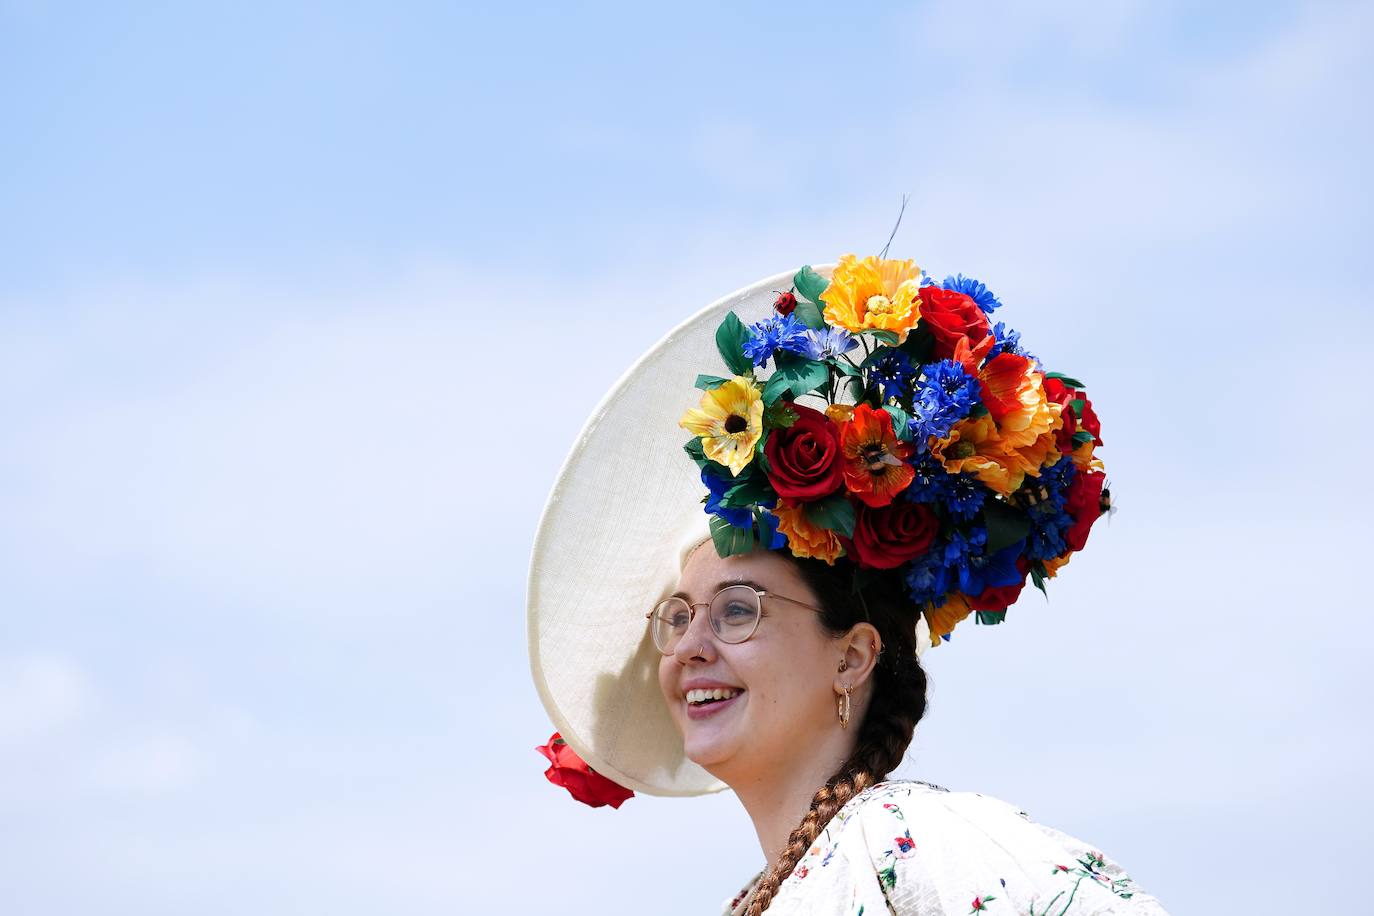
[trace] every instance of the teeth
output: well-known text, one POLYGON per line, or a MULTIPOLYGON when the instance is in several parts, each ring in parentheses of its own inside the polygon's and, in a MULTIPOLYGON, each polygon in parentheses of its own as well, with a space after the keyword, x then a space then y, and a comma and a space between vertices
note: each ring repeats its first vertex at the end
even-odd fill
POLYGON ((715 688, 713 689, 694 689, 686 692, 686 701, 690 704, 698 704, 713 700, 723 700, 732 698, 743 691, 733 688, 715 688))

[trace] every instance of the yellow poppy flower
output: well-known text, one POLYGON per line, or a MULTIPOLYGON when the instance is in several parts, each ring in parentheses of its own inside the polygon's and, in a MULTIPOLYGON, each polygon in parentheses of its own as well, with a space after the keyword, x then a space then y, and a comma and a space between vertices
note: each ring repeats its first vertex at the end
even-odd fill
POLYGON ((882 260, 871 255, 859 261, 854 254, 843 255, 834 271, 829 285, 820 297, 824 305, 824 318, 830 324, 854 332, 877 329, 895 332, 901 342, 920 319, 919 281, 920 269, 912 260, 882 260))
POLYGON ((957 624, 966 618, 971 612, 971 608, 966 597, 958 593, 950 593, 942 607, 934 607, 928 603, 924 606, 923 612, 929 628, 932 648, 942 643, 942 637, 951 633, 957 624))
POLYGON ((733 476, 738 476, 754 457, 756 447, 762 435, 762 420, 764 408, 761 393, 748 377, 738 376, 717 387, 704 392, 699 407, 689 409, 680 420, 680 426, 701 438, 705 457, 729 468, 733 476))

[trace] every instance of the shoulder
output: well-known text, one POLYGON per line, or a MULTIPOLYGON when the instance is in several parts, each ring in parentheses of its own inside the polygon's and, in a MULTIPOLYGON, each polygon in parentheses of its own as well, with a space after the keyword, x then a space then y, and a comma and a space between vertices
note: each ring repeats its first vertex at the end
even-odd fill
POLYGON ((801 881, 814 870, 841 859, 855 898, 880 896, 882 904, 896 913, 1039 912, 1049 906, 1068 914, 1164 914, 1164 910, 1101 851, 1066 834, 1034 822, 1026 812, 998 798, 972 792, 956 792, 922 781, 894 780, 872 786, 843 806, 788 881, 801 881))

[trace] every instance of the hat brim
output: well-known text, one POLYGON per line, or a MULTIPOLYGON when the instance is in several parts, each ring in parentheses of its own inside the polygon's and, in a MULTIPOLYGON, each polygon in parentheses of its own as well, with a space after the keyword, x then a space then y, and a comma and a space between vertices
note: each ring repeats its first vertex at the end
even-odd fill
MULTIPOLYGON (((667 334, 616 382, 589 418, 556 479, 535 538, 528 585, 528 641, 533 680, 552 721, 565 740, 596 771, 628 788, 651 795, 686 796, 717 792, 726 786, 686 757, 680 735, 668 712, 657 681, 660 655, 648 635, 646 613, 675 589, 681 566, 682 532, 707 529, 701 501, 705 491, 696 467, 681 451, 690 436, 677 422, 701 397, 691 384, 697 374, 719 366, 714 334, 727 312, 734 311, 746 325, 769 316, 778 292, 792 288, 793 272, 771 276, 716 301, 667 334)), ((815 268, 829 277, 830 265, 815 268)))

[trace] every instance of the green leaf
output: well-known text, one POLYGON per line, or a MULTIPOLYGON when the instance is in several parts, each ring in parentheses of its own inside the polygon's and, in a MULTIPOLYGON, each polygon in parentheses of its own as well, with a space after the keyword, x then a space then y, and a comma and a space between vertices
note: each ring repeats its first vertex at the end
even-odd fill
POLYGON ((824 326, 824 321, 821 309, 816 303, 803 299, 799 299, 793 313, 800 322, 809 329, 818 330, 824 326))
POLYGON ((752 552, 755 541, 752 529, 737 528, 721 517, 713 515, 710 520, 710 529, 713 542, 719 556, 724 557, 752 552))
POLYGON ((826 363, 840 374, 849 377, 861 376, 861 370, 845 359, 841 358, 828 359, 826 363))
POLYGON ((848 379, 849 395, 856 405, 863 399, 865 392, 865 386, 861 376, 855 376, 848 379))
POLYGON ((860 368, 865 370, 870 369, 890 353, 891 353, 893 348, 886 346, 877 346, 873 350, 860 364, 860 368))
POLYGON ((896 345, 901 338, 899 334, 893 331, 878 329, 867 329, 858 333, 871 335, 878 342, 889 345, 896 345))
POLYGON ((1030 521, 1026 514, 997 499, 987 499, 984 504, 983 514, 987 530, 986 554, 992 554, 1021 540, 1029 534, 1031 527, 1030 521))
POLYGON ((829 370, 824 362, 805 359, 792 355, 779 353, 776 358, 777 368, 764 387, 763 398, 766 404, 775 400, 785 392, 789 392, 795 398, 828 384, 830 376, 829 370))
POLYGON ((693 386, 703 391, 716 389, 730 380, 730 379, 710 375, 698 374, 693 386))
POLYGON ((804 513, 807 519, 815 525, 835 532, 847 538, 852 538, 856 518, 854 506, 842 493, 837 493, 819 501, 804 505, 804 513))
POLYGON ((766 548, 772 543, 774 534, 777 529, 777 518, 773 514, 756 507, 753 514, 759 543, 766 548))
POLYGON ((1084 383, 1076 379, 1061 373, 1055 372, 1048 372, 1045 377, 1059 380, 1066 386, 1076 389, 1082 389, 1087 387, 1084 383))
POLYGON ((720 506, 728 508, 750 508, 767 499, 774 494, 765 475, 750 473, 739 479, 728 488, 720 499, 720 506))
POLYGON ((729 312, 718 327, 715 337, 717 346, 721 356, 728 368, 736 375, 744 375, 752 369, 752 362, 743 354, 743 345, 748 336, 748 330, 734 313, 729 312))
POLYGON ((763 424, 766 429, 783 429, 791 427, 799 418, 797 411, 788 403, 784 401, 776 401, 765 408, 763 415, 763 424))
POLYGON ((705 455, 703 443, 700 437, 694 437, 683 446, 684 451, 700 466, 705 464, 708 460, 705 455))
POLYGON ((969 417, 980 417, 986 415, 990 412, 986 406, 982 404, 975 404, 970 410, 969 417))
POLYGON ((1047 598, 1048 596, 1045 586, 1045 581, 1047 577, 1047 571, 1044 566, 1042 561, 1036 560, 1031 565, 1030 572, 1033 583, 1047 598))
POLYGON ((794 277, 794 283, 797 293, 818 306, 821 302, 820 297, 829 285, 829 281, 817 274, 810 266, 806 265, 800 269, 794 277))
MULTIPOLYGON (((1006 612, 976 611, 976 624, 995 625, 1004 622, 1006 612)), ((994 898, 989 897, 984 899, 989 900, 994 898)))
POLYGON ((1069 405, 1076 417, 1081 418, 1083 414, 1085 403, 1084 399, 1078 399, 1076 398, 1069 401, 1069 405))
POLYGON ((889 404, 885 404, 882 409, 891 417, 895 435, 902 441, 913 441, 912 433, 908 425, 911 416, 901 407, 889 404))
POLYGON ((1078 430, 1072 435, 1072 440, 1076 447, 1088 443, 1096 441, 1093 434, 1085 430, 1078 430))

